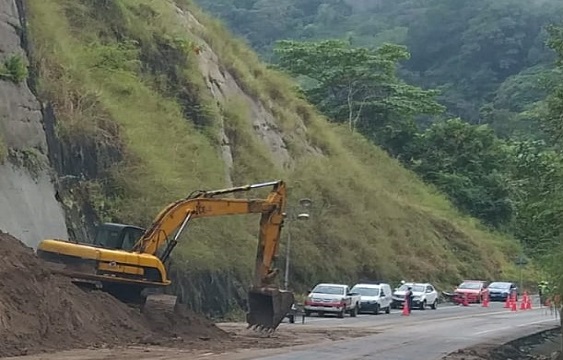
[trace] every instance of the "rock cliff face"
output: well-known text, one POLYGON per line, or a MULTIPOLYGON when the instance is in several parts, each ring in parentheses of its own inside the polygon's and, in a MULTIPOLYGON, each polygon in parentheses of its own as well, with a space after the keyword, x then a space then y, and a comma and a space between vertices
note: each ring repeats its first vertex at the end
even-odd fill
MULTIPOLYGON (((65 216, 61 205, 56 198, 56 192, 49 162, 47 141, 43 125, 43 117, 40 104, 25 81, 16 83, 6 78, 0 78, 0 142, 7 151, 0 167, 0 229, 11 234, 25 242, 29 246, 35 247, 42 238, 68 238, 65 216)), ((5 0, 0 3, 0 63, 15 55, 26 60, 26 53, 22 46, 23 28, 19 11, 21 9, 15 0, 5 0)))

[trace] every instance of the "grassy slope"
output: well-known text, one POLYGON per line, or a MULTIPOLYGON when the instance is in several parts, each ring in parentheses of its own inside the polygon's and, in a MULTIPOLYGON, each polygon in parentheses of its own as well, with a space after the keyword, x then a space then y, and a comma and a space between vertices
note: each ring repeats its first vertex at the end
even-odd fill
MULTIPOLYGON (((58 134, 71 142, 86 136, 101 144, 119 142, 123 146, 124 160, 110 171, 107 179, 92 179, 86 183, 101 214, 111 219, 146 225, 163 205, 196 189, 225 186, 224 165, 219 154, 218 128, 222 118, 233 144, 235 165, 232 176, 238 184, 281 177, 289 182, 292 200, 306 195, 315 201, 311 222, 292 226, 294 250, 293 280, 300 290, 318 280, 353 281, 362 275, 397 279, 401 276, 431 280, 443 284, 455 282, 462 277, 494 277, 502 270, 513 273, 503 254, 512 255, 519 249, 512 240, 482 230, 474 220, 459 215, 445 199, 375 147, 344 129, 331 126, 292 91, 294 85, 285 76, 267 69, 243 43, 233 39, 219 23, 203 14, 185 0, 176 0, 178 6, 193 12, 206 30, 193 35, 184 30, 169 2, 160 0, 27 0, 31 39, 38 71, 40 96, 53 102, 59 122, 58 134), (280 170, 262 143, 255 137, 245 107, 235 98, 222 109, 211 97, 196 66, 197 56, 192 49, 197 36, 207 42, 219 56, 222 67, 231 73, 248 94, 267 103, 274 101, 270 107, 287 139, 296 170, 280 170), (305 149, 311 145, 321 149, 326 156, 310 156, 305 149), (306 124, 306 130, 297 134, 298 124, 306 124)), ((180 292, 197 307, 205 301, 204 291, 213 295, 210 304, 224 310, 229 306, 227 299, 243 293, 253 260, 257 218, 252 216, 194 222, 189 236, 175 252, 175 273, 180 292)))

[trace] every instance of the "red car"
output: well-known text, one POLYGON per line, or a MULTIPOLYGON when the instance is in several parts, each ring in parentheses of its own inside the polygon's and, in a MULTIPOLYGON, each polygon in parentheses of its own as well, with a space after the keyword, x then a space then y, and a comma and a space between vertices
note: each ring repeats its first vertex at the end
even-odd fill
POLYGON ((454 292, 455 296, 453 297, 453 301, 458 304, 462 303, 464 298, 467 297, 468 303, 481 303, 485 296, 488 296, 488 290, 486 286, 486 282, 477 280, 465 280, 458 286, 454 292))

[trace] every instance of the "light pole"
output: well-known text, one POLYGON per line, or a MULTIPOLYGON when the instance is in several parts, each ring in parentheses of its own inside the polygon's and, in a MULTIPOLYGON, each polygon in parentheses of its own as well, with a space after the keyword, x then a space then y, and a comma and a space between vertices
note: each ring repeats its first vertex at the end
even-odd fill
POLYGON ((524 291, 523 290, 523 280, 522 271, 524 266, 527 265, 528 261, 527 260, 523 255, 519 255, 517 259, 516 260, 516 265, 518 266, 519 270, 519 280, 520 292, 524 291))
MULTIPOLYGON (((290 255, 291 239, 291 232, 290 225, 293 220, 308 220, 310 216, 308 212, 304 211, 300 212, 296 217, 292 209, 290 207, 289 214, 286 213, 286 217, 285 221, 287 225, 287 234, 286 256, 285 263, 284 286, 285 291, 288 289, 289 275, 290 255)), ((312 204, 312 200, 307 198, 303 198, 299 200, 300 207, 304 208, 303 210, 309 208, 312 204)))

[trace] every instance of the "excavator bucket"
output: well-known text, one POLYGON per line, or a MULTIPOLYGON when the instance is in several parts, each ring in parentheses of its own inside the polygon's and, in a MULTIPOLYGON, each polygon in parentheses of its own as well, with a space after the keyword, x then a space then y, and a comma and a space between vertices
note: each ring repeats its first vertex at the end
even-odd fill
POLYGON ((246 316, 249 329, 253 326, 258 329, 272 331, 276 329, 290 310, 294 302, 294 295, 292 292, 280 290, 275 288, 252 288, 248 293, 248 299, 249 311, 246 316))

